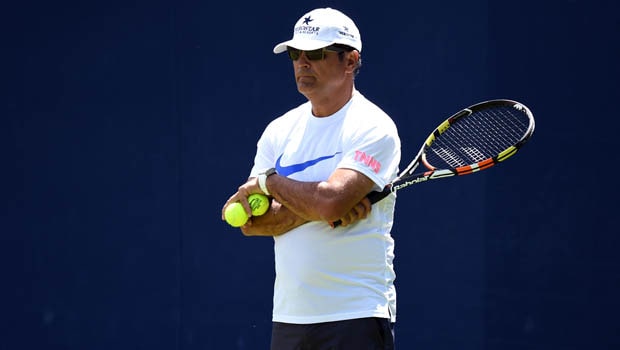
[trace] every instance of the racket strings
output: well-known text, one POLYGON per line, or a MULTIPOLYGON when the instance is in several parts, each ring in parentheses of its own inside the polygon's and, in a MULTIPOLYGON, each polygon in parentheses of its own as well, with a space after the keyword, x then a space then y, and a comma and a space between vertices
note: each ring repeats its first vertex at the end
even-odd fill
POLYGON ((476 163, 496 156, 522 139, 529 127, 529 119, 527 115, 513 107, 507 106, 496 106, 489 109, 480 110, 458 120, 445 131, 437 137, 426 153, 426 161, 431 165, 437 168, 454 168, 476 163))

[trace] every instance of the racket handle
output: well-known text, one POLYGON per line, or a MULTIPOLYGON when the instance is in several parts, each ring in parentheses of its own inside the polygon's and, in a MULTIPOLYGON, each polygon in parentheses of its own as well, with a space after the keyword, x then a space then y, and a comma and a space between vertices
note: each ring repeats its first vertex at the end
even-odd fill
MULTIPOLYGON (((386 197, 391 193, 392 193, 391 188, 391 184, 385 187, 381 192, 377 191, 373 191, 368 194, 367 197, 370 201, 372 205, 373 204, 381 200, 386 197)), ((341 219, 336 221, 332 223, 333 228, 335 228, 341 225, 341 219)))
POLYGON ((379 191, 374 191, 370 192, 367 196, 371 203, 372 204, 376 203, 386 197, 390 194, 392 193, 391 186, 391 184, 386 186, 383 190, 384 191, 377 192, 379 191))

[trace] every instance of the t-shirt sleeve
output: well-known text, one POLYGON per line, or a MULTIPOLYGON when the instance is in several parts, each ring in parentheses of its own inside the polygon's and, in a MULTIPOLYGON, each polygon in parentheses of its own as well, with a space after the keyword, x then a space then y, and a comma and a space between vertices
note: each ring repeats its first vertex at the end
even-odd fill
POLYGON ((355 170, 362 173, 374 181, 376 186, 373 190, 380 190, 396 176, 400 159, 400 141, 396 132, 391 128, 375 128, 368 131, 364 134, 353 138, 346 147, 341 161, 337 168, 346 168, 355 170))
POLYGON ((271 123, 263 132, 257 143, 256 154, 255 153, 254 163, 250 172, 249 177, 255 177, 264 170, 274 167, 275 163, 275 157, 274 153, 273 140, 274 127, 271 123))

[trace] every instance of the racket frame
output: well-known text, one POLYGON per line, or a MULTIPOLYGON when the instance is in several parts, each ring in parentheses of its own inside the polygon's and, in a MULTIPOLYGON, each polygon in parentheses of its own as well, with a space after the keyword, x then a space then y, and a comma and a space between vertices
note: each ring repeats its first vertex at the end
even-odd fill
POLYGON ((442 122, 427 138, 414 159, 404 170, 381 191, 372 192, 367 196, 373 204, 392 193, 405 187, 430 180, 439 179, 449 177, 466 175, 487 169, 513 156, 531 137, 534 131, 535 125, 535 121, 532 113, 526 106, 514 100, 498 99, 481 102, 466 108, 454 114, 442 122), (481 110, 496 106, 511 107, 516 109, 527 116, 529 120, 529 124, 523 136, 515 144, 500 152, 497 156, 485 159, 479 162, 450 169, 437 169, 426 161, 426 152, 440 135, 445 132, 462 118, 481 110), (429 170, 423 172, 413 173, 421 163, 429 170))

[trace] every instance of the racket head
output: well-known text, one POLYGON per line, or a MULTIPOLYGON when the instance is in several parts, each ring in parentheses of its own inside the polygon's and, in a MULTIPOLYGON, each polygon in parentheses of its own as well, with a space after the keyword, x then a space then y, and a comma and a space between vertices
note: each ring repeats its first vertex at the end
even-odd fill
POLYGON ((517 152, 532 136, 535 128, 535 119, 529 108, 523 104, 513 100, 503 99, 497 99, 478 103, 456 113, 444 121, 429 135, 416 156, 398 176, 381 191, 370 193, 368 198, 374 203, 402 188, 425 181, 457 175, 465 175, 486 169, 509 158, 517 152), (417 170, 421 163, 424 169, 417 170))
POLYGON ((463 175, 486 169, 511 157, 531 138, 535 127, 535 121, 530 109, 523 104, 512 100, 501 99, 487 101, 476 104, 460 111, 444 121, 428 137, 421 150, 420 162, 429 170, 436 172, 435 177, 443 176, 463 175))

